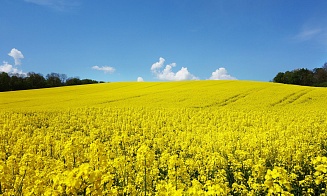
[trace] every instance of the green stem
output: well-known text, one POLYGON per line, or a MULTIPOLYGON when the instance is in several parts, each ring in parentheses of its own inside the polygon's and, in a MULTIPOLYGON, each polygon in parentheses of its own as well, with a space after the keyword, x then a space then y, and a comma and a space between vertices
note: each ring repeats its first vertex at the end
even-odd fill
POLYGON ((177 183, 178 179, 177 170, 177 167, 175 163, 175 167, 176 177, 176 183, 175 187, 176 185, 176 191, 178 187, 177 188, 178 181, 177 183))
POLYGON ((145 182, 144 186, 145 196, 146 196, 146 191, 147 189, 146 184, 147 186, 146 179, 146 159, 145 157, 144 171, 145 175, 144 176, 144 182, 145 182))
POLYGON ((24 195, 22 193, 23 181, 25 177, 26 173, 26 169, 24 172, 24 174, 21 180, 20 184, 18 188, 18 191, 19 195, 24 195))

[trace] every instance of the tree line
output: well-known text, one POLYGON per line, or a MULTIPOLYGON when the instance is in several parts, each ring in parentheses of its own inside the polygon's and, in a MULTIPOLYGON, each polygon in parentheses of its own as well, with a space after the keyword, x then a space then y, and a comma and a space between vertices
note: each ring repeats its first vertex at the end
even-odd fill
POLYGON ((273 82, 288 84, 292 84, 299 85, 308 86, 327 87, 327 63, 326 63, 320 68, 314 68, 313 70, 305 69, 307 68, 296 69, 292 71, 280 72, 274 77, 273 82))
POLYGON ((55 87, 65 86, 78 85, 86 84, 103 83, 103 81, 99 82, 95 80, 87 79, 79 79, 79 77, 73 77, 67 78, 67 74, 52 73, 48 74, 44 77, 42 74, 38 73, 30 72, 25 75, 21 74, 9 74, 5 72, 1 72, 0 75, 0 92, 7 91, 23 90, 32 89, 46 88, 55 87))

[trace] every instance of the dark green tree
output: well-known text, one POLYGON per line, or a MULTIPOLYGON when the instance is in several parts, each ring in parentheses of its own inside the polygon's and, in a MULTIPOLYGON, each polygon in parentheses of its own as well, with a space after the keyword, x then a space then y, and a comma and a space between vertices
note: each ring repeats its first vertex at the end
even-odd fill
POLYGON ((283 79, 285 84, 293 84, 294 82, 293 73, 289 71, 286 71, 284 74, 284 79, 283 79))
POLYGON ((327 82, 327 69, 321 68, 316 68, 313 70, 314 76, 314 84, 317 85, 321 84, 322 83, 327 82))
POLYGON ((307 68, 296 69, 292 71, 280 72, 274 77, 273 82, 283 83, 288 84, 292 84, 310 86, 327 86, 327 64, 326 62, 322 68, 316 68, 312 70, 306 69, 307 68))
POLYGON ((92 84, 97 83, 99 82, 94 80, 88 79, 82 79, 81 82, 83 84, 92 84))
POLYGON ((17 74, 15 74, 11 76, 10 85, 10 90, 24 90, 28 88, 26 83, 27 83, 25 78, 21 75, 17 74))
POLYGON ((304 68, 300 69, 298 69, 293 71, 293 76, 294 82, 293 84, 308 86, 312 86, 314 82, 314 78, 313 73, 312 71, 304 68))
POLYGON ((73 85, 78 85, 82 84, 81 80, 77 77, 71 77, 73 78, 68 78, 66 81, 66 85, 70 85, 68 86, 73 85))
POLYGON ((11 79, 9 75, 7 75, 9 74, 5 72, 1 72, 0 75, 0 91, 9 91, 10 89, 10 79, 11 79))
POLYGON ((284 73, 282 72, 280 72, 274 77, 273 82, 280 83, 284 83, 284 73))
POLYGON ((9 74, 5 72, 0 72, 0 92, 5 91, 17 90, 34 89, 50 87, 57 87, 67 85, 75 85, 88 84, 99 83, 98 81, 89 79, 82 79, 82 80, 77 77, 69 78, 64 74, 55 73, 47 74, 46 79, 44 78, 42 74, 37 73, 33 72, 29 72, 28 74, 19 74, 17 73, 13 74, 9 74))
POLYGON ((47 74, 46 76, 47 86, 50 87, 57 87, 62 86, 62 81, 60 77, 60 74, 58 73, 50 73, 52 74, 47 74))
POLYGON ((46 81, 44 77, 40 74, 32 72, 29 72, 27 75, 26 79, 25 77, 26 84, 28 88, 28 89, 32 89, 45 88, 46 86, 46 81))

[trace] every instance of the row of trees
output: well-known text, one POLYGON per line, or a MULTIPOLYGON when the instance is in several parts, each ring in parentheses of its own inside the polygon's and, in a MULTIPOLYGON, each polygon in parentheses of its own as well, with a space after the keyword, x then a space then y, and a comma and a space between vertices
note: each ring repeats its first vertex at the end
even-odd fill
POLYGON ((78 77, 74 77, 68 78, 65 74, 53 73, 47 74, 45 78, 43 75, 38 73, 30 72, 25 75, 13 74, 9 74, 5 72, 1 72, 0 75, 0 92, 7 91, 21 90, 32 89, 44 88, 64 86, 77 85, 88 84, 99 83, 98 81, 89 79, 79 79, 78 77))
POLYGON ((289 84, 301 85, 308 86, 314 86, 327 87, 327 63, 325 63, 323 67, 319 68, 314 68, 313 70, 305 69, 305 68, 293 70, 293 71, 280 72, 274 77, 273 82, 289 84))

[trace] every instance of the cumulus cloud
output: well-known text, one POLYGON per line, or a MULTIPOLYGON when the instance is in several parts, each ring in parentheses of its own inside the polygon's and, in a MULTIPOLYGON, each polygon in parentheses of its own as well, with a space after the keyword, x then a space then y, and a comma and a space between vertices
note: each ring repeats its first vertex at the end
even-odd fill
POLYGON ((108 66, 103 66, 101 67, 97 66, 93 66, 92 69, 102 71, 104 71, 104 73, 110 73, 110 74, 114 72, 115 72, 115 68, 108 66))
POLYGON ((2 65, 0 65, 0 72, 5 72, 9 74, 9 73, 12 74, 26 74, 21 70, 20 70, 12 65, 5 61, 4 60, 2 65))
POLYGON ((21 59, 25 58, 24 57, 21 51, 20 51, 15 48, 14 48, 7 54, 10 56, 14 59, 14 65, 11 64, 4 60, 2 64, 0 64, 0 72, 5 72, 9 74, 19 74, 23 75, 27 74, 25 73, 20 69, 19 70, 18 65, 21 65, 21 59))
POLYGON ((224 68, 222 67, 218 69, 213 72, 212 73, 211 78, 210 76, 209 80, 236 80, 236 78, 228 74, 227 70, 224 68))
POLYGON ((159 62, 154 63, 151 67, 151 71, 154 71, 163 67, 165 60, 164 58, 160 57, 159 60, 159 62))
POLYGON ((160 80, 176 81, 187 80, 198 80, 199 78, 190 73, 186 67, 182 67, 180 70, 175 73, 172 69, 174 67, 176 67, 176 63, 173 63, 166 65, 164 69, 162 71, 162 67, 164 66, 165 59, 161 57, 160 57, 158 62, 155 63, 151 66, 151 70, 154 75, 160 80))
POLYGON ((15 64, 16 65, 21 65, 21 59, 25 58, 24 57, 22 53, 20 52, 22 51, 20 51, 15 48, 13 48, 8 55, 14 58, 15 64))
POLYGON ((138 77, 137 80, 137 82, 143 82, 145 80, 141 77, 138 77))

